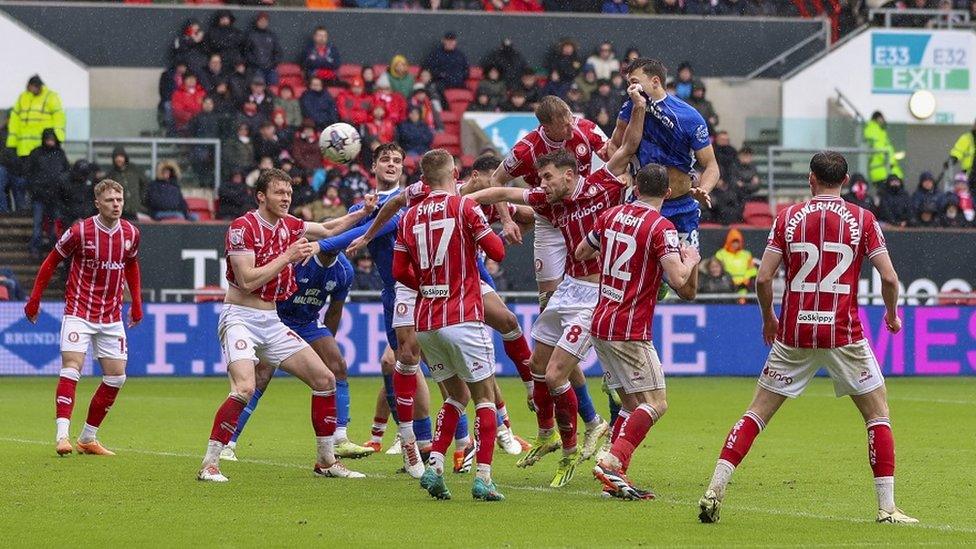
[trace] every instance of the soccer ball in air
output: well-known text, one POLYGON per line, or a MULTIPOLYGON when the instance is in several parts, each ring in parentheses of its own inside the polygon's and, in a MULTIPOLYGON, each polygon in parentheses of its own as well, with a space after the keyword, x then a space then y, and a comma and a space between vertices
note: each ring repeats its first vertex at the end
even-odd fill
POLYGON ((340 122, 330 125, 323 130, 319 139, 319 145, 322 155, 331 161, 341 163, 349 163, 357 157, 361 149, 361 138, 357 130, 349 124, 340 122))

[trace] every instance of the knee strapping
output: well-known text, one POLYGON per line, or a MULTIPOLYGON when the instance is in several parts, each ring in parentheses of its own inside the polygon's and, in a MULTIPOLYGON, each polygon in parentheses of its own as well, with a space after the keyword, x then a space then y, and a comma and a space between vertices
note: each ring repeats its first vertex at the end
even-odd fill
POLYGON ((415 375, 419 368, 419 364, 407 364, 397 361, 395 365, 395 370, 399 373, 406 376, 415 375))
POLYGON ((502 335, 503 341, 513 341, 518 339, 522 337, 523 333, 520 327, 516 327, 515 329, 509 332, 502 335))
POLYGON ((124 384, 126 380, 126 374, 113 376, 103 375, 102 381, 105 385, 116 388, 121 388, 124 384))
POLYGON ((59 373, 59 376, 68 379, 75 381, 80 380, 81 375, 80 371, 73 368, 62 368, 59 373))

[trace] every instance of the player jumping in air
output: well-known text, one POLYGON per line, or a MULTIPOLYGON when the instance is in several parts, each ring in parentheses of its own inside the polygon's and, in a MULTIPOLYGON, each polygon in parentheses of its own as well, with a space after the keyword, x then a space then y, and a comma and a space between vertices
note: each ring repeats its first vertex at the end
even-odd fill
POLYGON ((306 237, 321 238, 340 232, 368 215, 375 206, 375 198, 359 211, 323 224, 305 222, 288 214, 292 194, 291 177, 281 170, 269 169, 262 173, 254 187, 259 208, 234 220, 228 228, 226 243, 228 289, 218 324, 218 333, 231 385, 231 393, 216 412, 207 450, 197 479, 222 483, 228 480, 219 470, 219 455, 236 430, 239 416, 255 392, 255 370, 259 361, 272 368, 279 367, 303 381, 312 389, 311 417, 317 445, 317 460, 313 470, 316 475, 330 477, 360 478, 365 475, 348 470, 335 456, 336 402, 335 376, 303 339, 282 323, 277 314, 276 303, 287 299, 297 290, 293 264, 319 253, 319 243, 309 243, 306 237))
POLYGON ((421 479, 421 486, 439 500, 452 497, 443 480, 444 457, 459 419, 464 412, 469 396, 475 401, 476 417, 477 472, 472 489, 474 499, 496 501, 504 499, 491 481, 491 466, 496 435, 496 411, 494 391, 494 352, 490 332, 484 322, 484 307, 476 257, 479 246, 492 260, 501 261, 504 257, 504 243, 491 229, 483 213, 475 202, 456 194, 456 170, 452 156, 441 148, 426 153, 421 160, 422 175, 431 190, 423 201, 409 209, 399 227, 394 259, 394 273, 398 281, 419 292, 415 314, 417 338, 426 357, 433 378, 447 388, 448 398, 438 414, 434 441, 428 468, 421 479))
POLYGON ((61 354, 62 366, 56 392, 56 452, 63 457, 74 450, 69 439, 70 420, 75 401, 76 388, 86 353, 91 345, 102 369, 102 380, 91 401, 85 425, 77 441, 77 451, 82 454, 115 455, 96 439, 96 433, 126 380, 127 340, 121 317, 124 281, 129 289, 132 301, 127 325, 131 329, 142 320, 140 269, 136 258, 141 234, 135 226, 121 218, 124 199, 122 185, 115 181, 106 179, 95 185, 94 192, 97 215, 77 222, 65 232, 41 266, 25 309, 25 315, 31 323, 36 323, 39 315, 40 298, 62 259, 71 258, 61 330, 61 354))
POLYGON ((626 184, 619 177, 626 172, 630 156, 636 151, 643 125, 645 101, 637 84, 627 90, 635 104, 634 114, 623 143, 603 168, 585 177, 577 171, 577 160, 563 148, 538 158, 535 164, 542 186, 530 189, 496 187, 473 193, 472 198, 483 204, 502 202, 527 204, 562 232, 566 249, 575 252, 567 257, 565 277, 532 328, 532 336, 536 343, 532 356, 533 375, 544 376, 545 385, 537 384, 534 401, 538 410, 539 442, 517 465, 529 466, 556 449, 553 410, 564 453, 550 486, 561 487, 571 480, 577 464, 585 457, 577 446, 576 416, 579 408, 576 392, 571 389, 570 378, 591 348, 590 326, 598 298, 600 263, 597 259, 577 260, 575 250, 590 231, 600 211, 621 204, 626 184))
POLYGON ((635 176, 635 202, 614 207, 600 214, 591 232, 575 249, 577 259, 586 260, 600 254, 602 258, 599 299, 592 321, 593 344, 604 370, 608 386, 620 395, 622 406, 610 436, 612 446, 607 454, 599 458, 592 472, 603 484, 607 493, 626 499, 653 499, 653 493, 639 489, 626 476, 633 452, 641 444, 652 425, 658 422, 667 410, 664 373, 652 339, 652 323, 659 286, 665 273, 670 284, 680 287, 689 282, 691 271, 697 268, 700 257, 695 247, 684 245, 679 249, 679 237, 672 223, 660 215, 660 207, 669 194, 667 170, 662 166, 648 163, 635 176))
MULTIPOLYGON (((295 277, 298 289, 289 299, 277 304, 278 315, 287 328, 295 332, 308 343, 332 372, 336 379, 337 425, 334 436, 336 456, 343 458, 362 458, 374 453, 372 449, 356 445, 349 440, 346 432, 349 421, 350 397, 346 363, 335 339, 347 295, 353 281, 353 268, 344 255, 321 251, 301 264, 295 264, 295 277), (324 320, 320 320, 321 312, 328 302, 324 320)), ((239 437, 258 404, 273 376, 274 369, 260 362, 256 371, 256 387, 253 396, 239 417, 237 428, 229 443, 220 454, 220 458, 233 461, 237 460, 235 449, 239 437)))
POLYGON ((876 358, 863 333, 858 314, 858 282, 863 259, 867 257, 881 276, 886 328, 894 334, 902 328, 897 309, 899 285, 879 224, 871 212, 841 199, 841 189, 848 181, 848 164, 841 154, 827 151, 816 154, 811 160, 809 182, 813 199, 784 209, 775 219, 755 282, 763 321, 763 339, 772 348, 761 374, 753 401, 741 419, 735 423, 727 437, 706 492, 700 500, 700 521, 708 523, 717 522, 729 480, 757 437, 786 399, 798 397, 818 370, 823 366, 833 381, 836 396, 850 396, 866 422, 869 462, 872 469, 878 504, 877 521, 889 523, 918 523, 896 507, 894 496, 895 453, 884 380, 876 358), (773 308, 772 282, 781 263, 785 263, 787 285, 778 319, 773 308))

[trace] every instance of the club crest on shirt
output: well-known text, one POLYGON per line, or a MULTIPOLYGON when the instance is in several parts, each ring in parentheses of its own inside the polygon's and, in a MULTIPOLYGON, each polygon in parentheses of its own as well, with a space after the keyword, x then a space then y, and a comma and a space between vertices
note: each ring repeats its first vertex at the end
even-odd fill
POLYGON ((325 288, 327 292, 330 292, 334 290, 337 285, 335 281, 331 280, 326 283, 325 288))
POLYGON ((510 172, 520 165, 521 161, 514 156, 513 154, 509 154, 505 159, 503 163, 504 167, 506 171, 510 172))
POLYGON ((131 249, 132 242, 129 240, 125 240, 124 243, 124 248, 127 252, 128 251, 131 249))
POLYGON ((588 189, 587 194, 592 197, 596 195, 599 191, 599 190, 596 186, 592 186, 588 189))
POLYGON ((677 230, 669 229, 664 231, 665 242, 668 247, 678 248, 680 240, 677 230))
POLYGON ((696 139, 700 141, 706 141, 708 138, 708 130, 706 125, 700 125, 696 128, 695 135, 696 139))
POLYGON ((278 233, 281 240, 286 240, 288 235, 287 230, 284 228, 280 228, 278 233))
POLYGON ((232 246, 241 246, 244 241, 244 228, 232 228, 230 231, 230 242, 232 246))
POLYGON ((586 145, 582 143, 581 143, 576 146, 576 155, 579 156, 585 156, 588 151, 586 145))

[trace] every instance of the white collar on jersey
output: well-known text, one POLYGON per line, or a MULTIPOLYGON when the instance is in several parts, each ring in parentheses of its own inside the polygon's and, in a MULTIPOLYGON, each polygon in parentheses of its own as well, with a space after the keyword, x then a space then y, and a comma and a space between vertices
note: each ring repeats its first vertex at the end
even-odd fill
POLYGON ((117 221, 114 227, 108 227, 103 223, 102 223, 98 214, 96 214, 93 218, 94 223, 97 228, 104 232, 109 234, 113 234, 121 228, 122 221, 121 219, 117 221))
POLYGON ((566 141, 556 141, 549 138, 545 133, 544 126, 541 125, 537 128, 540 136, 546 144, 548 146, 551 148, 562 148, 566 141))
POLYGON ((842 197, 834 195, 829 195, 821 194, 813 197, 813 199, 820 200, 829 200, 842 201, 843 199, 842 197))
POLYGON ((323 265, 319 257, 319 253, 312 256, 312 257, 315 262, 321 267, 326 268, 331 267, 337 263, 338 259, 338 255, 334 256, 332 261, 327 265, 323 265))
POLYGON ((259 223, 265 226, 270 229, 274 229, 277 226, 278 222, 277 220, 274 224, 262 217, 259 210, 254 210, 254 216, 258 219, 259 223))
POLYGON ((389 195, 402 190, 403 189, 399 186, 395 186, 391 188, 391 189, 383 191, 376 191, 377 196, 378 195, 389 195))
POLYGON ((637 199, 631 204, 638 206, 640 206, 654 211, 658 211, 660 210, 651 204, 643 201, 639 199, 637 199))

